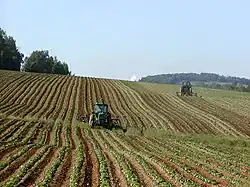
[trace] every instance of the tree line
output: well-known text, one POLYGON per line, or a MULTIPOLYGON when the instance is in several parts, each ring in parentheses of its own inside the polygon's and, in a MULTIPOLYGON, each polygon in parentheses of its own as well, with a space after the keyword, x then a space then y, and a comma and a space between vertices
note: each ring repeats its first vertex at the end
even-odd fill
POLYGON ((199 73, 201 74, 195 73, 176 73, 172 74, 167 74, 155 75, 143 77, 138 81, 149 82, 159 83, 172 84, 179 84, 184 80, 190 81, 207 82, 211 82, 230 83, 240 83, 246 85, 250 84, 250 79, 243 78, 230 76, 225 76, 213 73, 199 73))
POLYGON ((26 56, 24 59, 24 54, 20 52, 16 44, 16 42, 12 36, 8 36, 5 31, 1 28, 0 29, 0 69, 10 70, 17 71, 33 72, 40 73, 61 74, 62 75, 71 75, 71 72, 69 70, 68 64, 59 60, 58 60, 56 56, 50 56, 49 51, 47 50, 36 50, 31 53, 30 56, 26 56))
POLYGON ((230 76, 225 76, 213 73, 199 73, 201 74, 195 73, 176 73, 172 74, 165 74, 155 75, 143 77, 138 81, 143 82, 158 83, 167 84, 180 84, 181 82, 186 80, 192 82, 197 86, 200 86, 209 88, 222 89, 231 90, 242 91, 246 92, 250 91, 250 79, 243 78, 230 76))
POLYGON ((231 90, 243 92, 250 92, 250 84, 246 85, 242 85, 244 84, 233 82, 235 83, 225 83, 225 84, 213 82, 212 83, 198 82, 199 83, 195 83, 195 86, 210 88, 214 89, 218 89, 231 90))

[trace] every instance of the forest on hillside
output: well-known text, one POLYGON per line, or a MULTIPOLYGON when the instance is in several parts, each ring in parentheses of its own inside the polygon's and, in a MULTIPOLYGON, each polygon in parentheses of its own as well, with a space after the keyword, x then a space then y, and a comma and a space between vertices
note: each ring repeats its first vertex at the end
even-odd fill
POLYGON ((243 78, 231 76, 226 76, 213 73, 199 73, 201 74, 195 73, 176 73, 172 74, 168 74, 152 75, 144 77, 143 77, 138 81, 143 82, 157 83, 168 84, 181 84, 182 81, 186 80, 191 81, 194 85, 204 87, 217 89, 221 89, 234 90, 247 92, 250 91, 250 79, 243 78))

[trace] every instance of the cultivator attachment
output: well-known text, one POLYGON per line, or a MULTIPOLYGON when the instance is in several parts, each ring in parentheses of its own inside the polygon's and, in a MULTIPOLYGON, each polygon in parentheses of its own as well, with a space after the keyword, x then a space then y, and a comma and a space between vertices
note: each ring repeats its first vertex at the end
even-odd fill
POLYGON ((111 117, 111 123, 113 124, 117 124, 115 125, 121 124, 121 122, 119 118, 118 117, 114 118, 111 117))
MULTIPOLYGON (((79 119, 80 121, 85 123, 89 123, 90 117, 92 115, 82 115, 84 116, 80 116, 79 119)), ((116 117, 111 117, 110 119, 112 124, 121 124, 121 122, 118 116, 116 117)))
POLYGON ((80 116, 79 119, 81 122, 88 123, 89 119, 89 116, 87 115, 83 115, 85 116, 80 116))
POLYGON ((190 94, 183 92, 176 92, 176 95, 179 96, 193 96, 198 97, 198 94, 196 93, 188 93, 190 94))

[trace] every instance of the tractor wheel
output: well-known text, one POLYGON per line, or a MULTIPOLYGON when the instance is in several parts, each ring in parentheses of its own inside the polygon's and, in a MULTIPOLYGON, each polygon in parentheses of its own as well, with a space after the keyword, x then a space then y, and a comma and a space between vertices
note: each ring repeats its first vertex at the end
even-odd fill
POLYGON ((94 118, 93 114, 91 114, 89 119, 89 123, 91 128, 94 128, 94 118))
POLYGON ((111 115, 110 114, 106 117, 108 118, 107 122, 108 121, 107 127, 108 129, 112 129, 112 127, 113 123, 112 125, 111 115))

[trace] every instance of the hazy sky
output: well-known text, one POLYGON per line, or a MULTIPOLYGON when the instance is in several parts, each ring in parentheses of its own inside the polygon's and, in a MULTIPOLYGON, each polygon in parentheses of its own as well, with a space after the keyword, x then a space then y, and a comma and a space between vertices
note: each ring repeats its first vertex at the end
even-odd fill
POLYGON ((213 72, 226 75, 242 76, 250 78, 250 0, 137 0, 30 0, 0 0, 0 25, 7 33, 15 38, 18 46, 25 55, 29 55, 33 50, 42 49, 48 49, 51 55, 56 56, 61 60, 68 63, 72 71, 75 75, 124 79, 128 79, 134 74, 138 77, 155 74, 179 72, 213 72))

